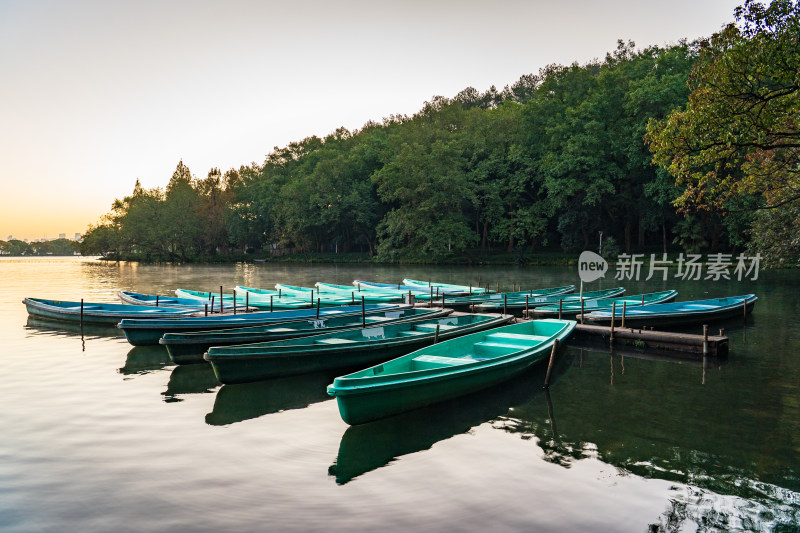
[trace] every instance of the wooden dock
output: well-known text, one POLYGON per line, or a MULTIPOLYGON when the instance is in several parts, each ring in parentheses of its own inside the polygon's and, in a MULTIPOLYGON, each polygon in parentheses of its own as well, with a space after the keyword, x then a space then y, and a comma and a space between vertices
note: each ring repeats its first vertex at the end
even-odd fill
POLYGON ((584 324, 578 323, 574 331, 575 334, 605 337, 611 342, 625 343, 644 348, 653 348, 720 357, 726 357, 728 353, 728 337, 723 335, 699 335, 676 332, 672 332, 637 329, 584 324))

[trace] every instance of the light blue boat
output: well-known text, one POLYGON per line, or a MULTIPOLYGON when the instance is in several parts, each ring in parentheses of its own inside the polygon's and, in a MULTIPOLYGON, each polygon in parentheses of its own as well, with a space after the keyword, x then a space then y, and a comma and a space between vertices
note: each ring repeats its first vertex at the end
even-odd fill
MULTIPOLYGON (((647 305, 626 309, 625 320, 626 327, 640 328, 640 327, 700 324, 716 320, 744 317, 753 310, 757 298, 755 294, 747 294, 738 296, 647 305)), ((584 315, 585 319, 598 324, 610 324, 612 319, 612 312, 607 310, 592 312, 584 315)), ((622 310, 617 307, 614 317, 615 323, 619 325, 622 319, 622 310)))
POLYGON ((219 312, 219 303, 216 301, 212 310, 211 301, 200 300, 193 298, 185 298, 137 293, 129 291, 119 291, 118 296, 123 303, 131 305, 136 305, 177 308, 190 308, 198 312, 204 312, 207 303, 209 312, 219 312))
POLYGON ((183 317, 198 316, 199 310, 195 308, 181 308, 146 306, 137 306, 114 303, 105 303, 55 300, 35 298, 25 298, 22 303, 26 305, 29 315, 41 318, 76 323, 104 325, 114 325, 124 319, 131 319, 135 318, 144 322, 160 319, 178 319, 183 317))
POLYGON ((128 341, 135 346, 144 345, 155 345, 166 332, 183 332, 200 331, 272 324, 299 320, 338 316, 359 315, 363 312, 368 315, 374 313, 409 308, 410 306, 398 304, 366 304, 367 305, 331 307, 318 310, 314 308, 265 312, 214 315, 192 318, 186 318, 166 320, 148 320, 126 319, 121 320, 117 327, 123 331, 128 341))

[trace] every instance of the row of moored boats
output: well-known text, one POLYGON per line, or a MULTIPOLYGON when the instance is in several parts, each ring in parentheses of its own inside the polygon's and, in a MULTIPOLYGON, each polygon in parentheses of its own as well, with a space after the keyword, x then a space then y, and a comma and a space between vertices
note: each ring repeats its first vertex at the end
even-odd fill
POLYGON ((602 324, 620 320, 624 311, 628 327, 701 322, 749 313, 756 300, 755 294, 675 303, 676 290, 626 296, 622 287, 576 294, 574 285, 500 293, 486 288, 405 279, 398 285, 355 280, 352 286, 318 283, 313 288, 277 284, 273 290, 237 286, 230 294, 177 289, 174 297, 120 291, 121 303, 95 303, 27 298, 23 301, 32 317, 86 324, 116 325, 133 346, 163 344, 176 364, 209 361, 221 383, 237 383, 325 370, 363 368, 357 372, 336 378, 327 391, 337 399, 342 419, 353 425, 461 395, 502 381, 548 356, 556 340, 564 341, 574 329, 577 318, 602 324), (537 320, 516 320, 522 314, 537 320))

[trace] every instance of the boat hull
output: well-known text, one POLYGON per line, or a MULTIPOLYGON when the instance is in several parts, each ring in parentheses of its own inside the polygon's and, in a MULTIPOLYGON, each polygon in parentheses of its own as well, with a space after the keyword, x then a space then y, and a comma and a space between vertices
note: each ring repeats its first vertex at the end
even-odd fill
MULTIPOLYGON (((216 331, 177 333, 165 333, 159 341, 159 344, 165 345, 173 362, 180 364, 203 362, 203 352, 213 346, 225 346, 266 342, 285 339, 314 336, 338 330, 358 328, 362 325, 362 317, 351 315, 346 317, 336 317, 328 319, 305 319, 295 322, 285 322, 277 326, 259 326, 216 331)), ((407 309, 398 311, 366 316, 367 326, 374 327, 401 322, 423 321, 451 314, 452 310, 407 309)))
MULTIPOLYGON (((123 331, 129 343, 135 346, 146 345, 156 345, 161 337, 166 333, 171 332, 176 333, 222 329, 226 329, 271 324, 276 325, 282 322, 288 322, 316 318, 317 309, 296 310, 252 313, 233 315, 219 315, 204 317, 167 320, 123 320, 116 326, 123 331)), ((320 317, 360 315, 362 310, 362 306, 345 306, 321 309, 319 312, 320 317)), ((378 304, 364 306, 365 314, 370 314, 409 307, 378 304)))
MULTIPOLYGON (((697 325, 742 317, 752 312, 757 299, 756 295, 747 295, 745 304, 741 298, 730 305, 704 311, 680 312, 657 312, 649 314, 637 314, 638 310, 647 310, 648 306, 632 309, 627 312, 625 318, 625 326, 633 329, 651 327, 673 327, 691 325, 697 325)), ((585 314, 585 318, 593 324, 602 325, 611 325, 611 314, 607 312, 602 314, 594 313, 585 314)), ((621 310, 617 309, 615 317, 615 324, 621 324, 622 318, 621 310)), ((658 305, 677 305, 688 302, 679 302, 675 304, 655 304, 658 305)))
POLYGON ((36 317, 48 320, 54 320, 72 323, 113 326, 124 319, 138 319, 147 321, 161 319, 176 319, 182 317, 197 316, 197 309, 181 309, 162 307, 136 306, 121 304, 114 304, 87 302, 75 302, 39 299, 40 298, 25 298, 23 301, 30 316, 36 317))
POLYGON ((486 388, 506 380, 548 357, 555 339, 564 340, 574 329, 576 322, 546 319, 501 327, 442 343, 431 348, 423 348, 395 360, 336 379, 327 389, 330 395, 336 397, 340 414, 345 422, 352 425, 364 423, 461 396, 486 388), (495 336, 538 330, 537 322, 556 329, 544 341, 525 349, 483 360, 463 359, 471 362, 463 363, 449 368, 421 369, 397 373, 387 370, 428 356, 422 352, 438 350, 435 353, 461 353, 467 346, 476 345, 491 334, 495 336))
MULTIPOLYGON (((419 336, 399 336, 381 340, 322 346, 319 342, 325 335, 309 338, 305 344, 295 346, 278 343, 269 343, 225 349, 212 348, 204 355, 204 359, 212 364, 218 380, 224 384, 248 382, 298 374, 338 369, 361 367, 392 359, 434 342, 434 334, 419 336)), ((513 318, 507 315, 495 315, 483 321, 472 321, 470 325, 454 330, 442 330, 438 336, 439 342, 506 324, 513 318)), ((453 322, 456 317, 438 319, 439 323, 453 322)), ((353 332, 340 332, 341 336, 353 332)))

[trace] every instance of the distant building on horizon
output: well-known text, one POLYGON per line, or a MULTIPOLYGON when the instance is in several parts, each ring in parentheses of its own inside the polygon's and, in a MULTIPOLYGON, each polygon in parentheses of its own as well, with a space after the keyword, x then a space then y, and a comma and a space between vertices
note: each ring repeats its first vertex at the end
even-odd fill
POLYGON ((64 233, 60 233, 58 238, 61 239, 66 239, 66 234, 64 233))

